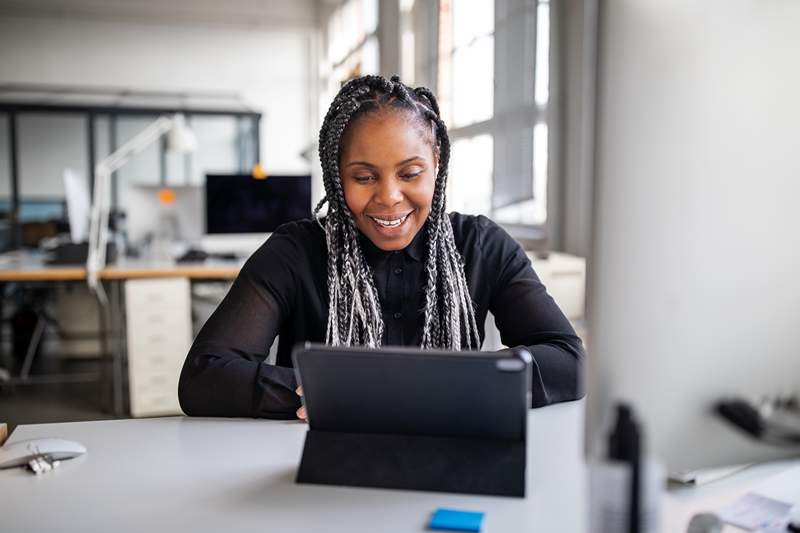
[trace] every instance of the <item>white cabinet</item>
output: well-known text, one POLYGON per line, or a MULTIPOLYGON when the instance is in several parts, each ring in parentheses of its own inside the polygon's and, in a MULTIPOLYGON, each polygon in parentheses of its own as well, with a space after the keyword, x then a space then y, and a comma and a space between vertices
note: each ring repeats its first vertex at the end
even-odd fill
POLYGON ((131 279, 125 282, 128 367, 131 415, 135 417, 181 414, 177 392, 179 375, 192 341, 190 286, 188 278, 131 279))
POLYGON ((556 302, 566 317, 572 321, 580 320, 584 317, 585 303, 586 271, 586 260, 581 257, 560 253, 551 253, 544 259, 536 258, 533 252, 528 252, 533 268, 551 296, 556 302))

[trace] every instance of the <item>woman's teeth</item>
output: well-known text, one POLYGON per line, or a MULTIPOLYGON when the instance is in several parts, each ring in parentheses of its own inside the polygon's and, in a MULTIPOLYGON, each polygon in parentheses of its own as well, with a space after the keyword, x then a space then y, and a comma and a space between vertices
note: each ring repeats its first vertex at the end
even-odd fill
POLYGON ((392 227, 396 227, 400 225, 406 220, 410 213, 396 219, 389 220, 370 216, 371 219, 381 226, 390 228, 392 227))

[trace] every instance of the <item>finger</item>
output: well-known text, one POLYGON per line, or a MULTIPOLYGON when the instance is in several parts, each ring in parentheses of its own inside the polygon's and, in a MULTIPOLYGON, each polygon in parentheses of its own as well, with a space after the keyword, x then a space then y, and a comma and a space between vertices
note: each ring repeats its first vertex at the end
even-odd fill
POLYGON ((303 391, 302 387, 298 386, 295 391, 297 395, 302 396, 303 396, 303 391))
POLYGON ((307 418, 306 412, 306 408, 303 406, 296 411, 296 414, 299 419, 306 420, 307 418))

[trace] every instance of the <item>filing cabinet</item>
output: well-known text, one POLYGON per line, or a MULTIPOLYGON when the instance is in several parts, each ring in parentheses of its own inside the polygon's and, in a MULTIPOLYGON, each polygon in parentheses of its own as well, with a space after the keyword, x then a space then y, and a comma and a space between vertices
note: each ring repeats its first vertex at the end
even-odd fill
POLYGON ((177 391, 179 375, 192 340, 190 281, 186 278, 131 279, 125 282, 125 294, 130 412, 135 417, 181 414, 177 391))
POLYGON ((567 318, 573 322, 583 319, 585 310, 586 272, 586 262, 584 258, 567 254, 551 252, 546 258, 537 258, 534 254, 529 252, 528 255, 531 260, 533 267, 541 281, 567 318))

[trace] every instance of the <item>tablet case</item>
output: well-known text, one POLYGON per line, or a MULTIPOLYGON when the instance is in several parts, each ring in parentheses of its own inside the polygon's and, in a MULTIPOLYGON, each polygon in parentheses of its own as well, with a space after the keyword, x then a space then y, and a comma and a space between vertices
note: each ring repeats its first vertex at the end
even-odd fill
POLYGON ((337 348, 308 344, 295 349, 293 356, 298 379, 304 389, 309 425, 296 482, 305 483, 525 497, 527 407, 529 403, 530 355, 524 348, 501 353, 426 351, 404 348, 369 350, 357 348, 337 348))

